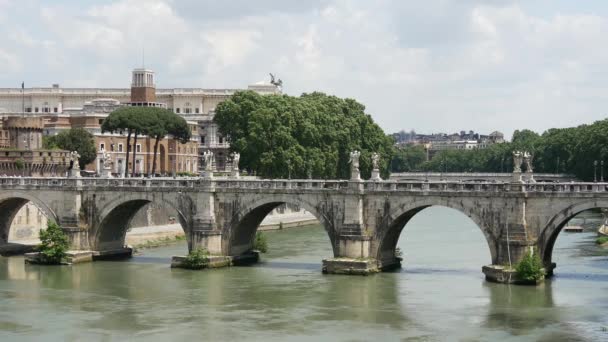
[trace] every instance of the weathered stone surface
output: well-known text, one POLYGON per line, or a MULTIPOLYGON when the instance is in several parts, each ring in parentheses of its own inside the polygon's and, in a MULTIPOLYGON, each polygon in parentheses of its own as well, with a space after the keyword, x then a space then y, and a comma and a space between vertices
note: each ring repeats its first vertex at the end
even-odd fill
POLYGON ((356 275, 368 275, 381 272, 375 259, 363 259, 341 258, 334 258, 332 259, 324 259, 322 269, 323 273, 333 274, 356 275))
MULTIPOLYGON (((129 223, 141 209, 151 205, 161 206, 171 212, 183 228, 188 242, 188 249, 205 248, 212 254, 231 258, 232 263, 256 260, 252 255, 254 238, 257 228, 266 215, 279 205, 286 203, 305 209, 316 217, 327 233, 336 262, 328 262, 324 271, 342 273, 368 273, 400 266, 400 260, 396 255, 396 245, 403 228, 417 213, 431 206, 443 206, 463 212, 477 225, 487 241, 492 265, 516 264, 530 247, 536 247, 550 275, 553 266, 551 255, 558 234, 570 218, 582 211, 594 208, 608 207, 608 183, 527 183, 463 181, 449 182, 445 181, 427 182, 416 181, 260 180, 225 178, 155 179, 26 178, 0 177, 0 246, 7 243, 8 230, 15 214, 26 202, 32 202, 50 219, 59 223, 69 237, 72 250, 94 251, 94 258, 109 256, 131 256, 124 239, 129 223)), ((490 278, 505 277, 489 269, 490 278)))

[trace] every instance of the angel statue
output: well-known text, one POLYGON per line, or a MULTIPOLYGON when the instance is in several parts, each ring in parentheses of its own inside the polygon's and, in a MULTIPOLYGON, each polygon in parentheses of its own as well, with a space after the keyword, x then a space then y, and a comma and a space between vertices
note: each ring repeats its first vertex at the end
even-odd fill
POLYGON ((106 169, 111 169, 112 165, 111 154, 103 149, 101 151, 102 155, 102 159, 103 167, 106 169))
POLYGON ((282 88, 283 83, 281 79, 275 79, 275 75, 274 75, 271 73, 269 73, 269 74, 271 78, 270 82, 271 84, 276 86, 280 88, 282 88))
POLYGON ((207 171, 211 171, 212 169, 213 152, 208 150, 209 151, 204 152, 203 155, 205 163, 205 170, 207 171))
POLYGON ((379 169, 379 165, 380 155, 378 153, 374 152, 373 154, 372 152, 372 162, 373 170, 377 170, 379 169))
POLYGON ((79 160, 80 156, 77 151, 73 151, 71 152, 70 153, 70 161, 72 161, 72 168, 80 170, 79 160))
POLYGON ((233 170, 238 171, 239 171, 239 167, 240 153, 234 152, 231 154, 232 160, 232 162, 233 170))
POLYGON ((526 171, 527 173, 531 173, 533 172, 532 161, 533 157, 529 152, 525 151, 523 154, 523 160, 526 167, 526 171))
POLYGON ((518 151, 513 151, 513 156, 514 168, 513 172, 516 173, 520 173, 521 171, 521 166, 523 161, 523 157, 522 152, 518 151))
POLYGON ((359 165, 360 151, 356 150, 350 152, 350 156, 349 163, 353 164, 352 165, 352 169, 358 171, 359 169, 359 165))

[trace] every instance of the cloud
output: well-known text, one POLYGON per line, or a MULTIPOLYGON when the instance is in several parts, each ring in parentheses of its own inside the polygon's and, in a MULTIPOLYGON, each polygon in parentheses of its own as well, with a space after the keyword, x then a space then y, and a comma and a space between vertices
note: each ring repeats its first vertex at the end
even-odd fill
POLYGON ((140 66, 144 49, 146 66, 156 70, 159 87, 220 87, 241 88, 267 77, 268 72, 275 72, 285 83, 285 91, 293 95, 318 90, 356 99, 365 104, 369 113, 388 131, 413 128, 421 132, 456 131, 472 129, 486 132, 501 130, 508 134, 515 129, 526 127, 541 131, 550 127, 573 125, 600 119, 607 104, 605 80, 608 73, 608 49, 603 42, 608 30, 607 14, 593 7, 560 7, 553 2, 535 2, 534 6, 522 1, 481 1, 474 0, 419 2, 384 0, 370 2, 338 0, 316 1, 239 1, 116 0, 109 3, 92 0, 73 6, 60 2, 42 4, 29 0, 15 7, 0 1, 7 19, 0 21, 0 62, 4 68, 0 80, 8 86, 18 83, 24 77, 32 84, 60 83, 65 86, 128 86, 131 68, 140 66), (26 19, 31 25, 18 25, 26 19))

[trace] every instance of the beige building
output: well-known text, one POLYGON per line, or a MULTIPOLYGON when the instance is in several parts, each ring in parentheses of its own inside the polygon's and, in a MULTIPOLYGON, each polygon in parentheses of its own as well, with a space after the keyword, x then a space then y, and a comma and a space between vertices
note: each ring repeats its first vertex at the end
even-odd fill
MULTIPOLYGON (((214 110, 219 103, 228 98, 237 91, 246 89, 255 91, 261 94, 276 94, 281 92, 280 87, 269 83, 257 83, 242 89, 221 89, 185 88, 157 89, 154 71, 147 69, 133 69, 130 88, 62 88, 57 83, 50 87, 20 88, 0 88, 0 116, 13 114, 42 115, 54 124, 45 128, 45 134, 53 134, 60 130, 69 128, 72 123, 83 125, 96 134, 100 132, 99 124, 93 120, 102 120, 116 105, 159 106, 170 109, 198 126, 198 132, 194 135, 198 146, 199 159, 195 166, 201 167, 202 152, 209 150, 215 153, 215 171, 226 171, 229 167, 228 153, 229 143, 219 133, 216 126, 213 122, 214 110)), ((188 160, 180 157, 177 151, 173 161, 166 157, 167 166, 174 162, 178 169, 181 160, 183 169, 187 169, 188 160)), ((171 146, 165 146, 166 150, 171 146)))

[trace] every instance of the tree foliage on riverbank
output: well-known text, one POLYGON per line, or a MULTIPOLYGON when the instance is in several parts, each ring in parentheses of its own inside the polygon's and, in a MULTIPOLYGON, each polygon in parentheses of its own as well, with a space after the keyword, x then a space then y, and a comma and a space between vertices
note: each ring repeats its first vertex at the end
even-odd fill
POLYGON ((40 229, 40 244, 37 248, 40 253, 42 262, 48 264, 60 264, 63 260, 69 247, 69 241, 67 236, 56 222, 49 221, 45 230, 40 229))
POLYGON ((360 167, 362 176, 367 179, 371 174, 371 153, 376 152, 381 155, 380 165, 382 173, 386 175, 393 150, 392 141, 365 111, 365 107, 353 99, 343 99, 317 92, 296 97, 285 95, 261 95, 251 91, 236 92, 231 98, 219 104, 216 109, 215 121, 221 134, 230 139, 232 150, 241 154, 240 163, 241 168, 265 177, 277 178, 281 177, 302 178, 350 178, 349 152, 353 150, 361 150, 360 167))
MULTIPOLYGON (((420 161, 421 147, 406 147, 397 149, 396 160, 401 156, 415 155, 408 159, 407 167, 401 167, 401 163, 393 161, 392 168, 393 172, 416 171, 459 172, 511 172, 513 168, 512 152, 516 150, 532 152, 534 172, 545 173, 570 173, 580 179, 590 181, 594 179, 594 161, 598 161, 597 175, 599 179, 601 162, 603 159, 608 169, 608 119, 588 124, 570 128, 550 129, 540 135, 530 130, 515 131, 511 142, 492 145, 485 149, 463 150, 446 150, 438 152, 430 161, 420 161)), ((605 169, 604 174, 608 177, 605 169)))
POLYGON ((80 168, 84 169, 86 165, 95 160, 96 156, 96 151, 94 137, 90 132, 82 128, 73 128, 61 132, 56 135, 46 136, 43 139, 43 147, 49 149, 57 148, 70 151, 77 151, 80 156, 79 161, 80 168))

